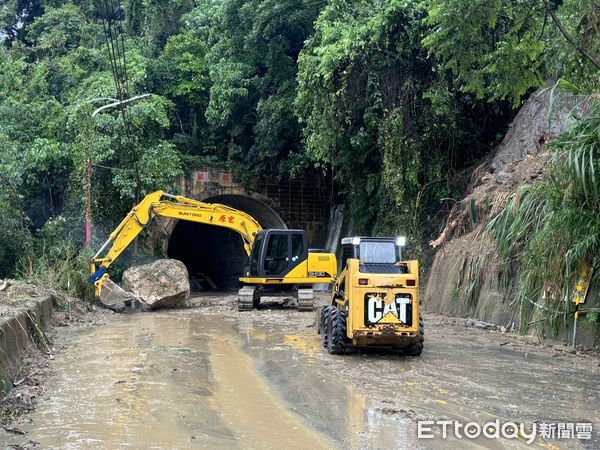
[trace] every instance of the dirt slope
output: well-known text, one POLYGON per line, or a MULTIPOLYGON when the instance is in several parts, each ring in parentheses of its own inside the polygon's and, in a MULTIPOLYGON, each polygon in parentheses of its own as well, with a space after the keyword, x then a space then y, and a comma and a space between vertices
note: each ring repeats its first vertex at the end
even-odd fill
MULTIPOLYGON (((524 104, 511 125, 503 141, 497 148, 494 156, 489 164, 474 170, 472 188, 463 200, 456 203, 448 218, 446 226, 437 239, 431 242, 431 246, 438 249, 433 262, 423 298, 425 310, 458 316, 470 317, 504 326, 508 328, 519 328, 519 316, 511 307, 511 299, 506 296, 499 283, 498 262, 493 245, 485 235, 484 229, 488 222, 505 206, 509 196, 521 186, 531 183, 544 177, 544 165, 548 155, 545 143, 556 137, 574 122, 573 115, 581 111, 574 98, 567 94, 554 92, 547 88, 540 88, 524 104)), ((596 327, 590 327, 580 335, 582 344, 593 346, 597 338, 596 327)), ((567 338, 567 333, 565 329, 562 338, 567 338)))

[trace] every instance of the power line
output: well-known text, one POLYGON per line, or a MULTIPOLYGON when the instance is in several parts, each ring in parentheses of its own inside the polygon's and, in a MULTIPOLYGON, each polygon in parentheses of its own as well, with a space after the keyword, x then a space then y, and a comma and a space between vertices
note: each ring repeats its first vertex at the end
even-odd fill
POLYGON ((134 170, 133 169, 129 169, 116 167, 112 167, 99 164, 92 163, 91 166, 105 169, 109 170, 126 171, 130 172, 134 170))
POLYGON ((135 175, 135 194, 136 200, 139 200, 140 194, 140 177, 138 163, 140 156, 132 135, 132 121, 128 110, 127 105, 124 101, 129 95, 130 84, 127 69, 127 64, 124 33, 123 27, 120 22, 123 18, 122 13, 122 7, 120 1, 115 2, 112 0, 99 0, 100 9, 104 32, 116 90, 118 99, 123 103, 118 105, 122 116, 125 128, 125 137, 133 156, 133 171, 135 175))

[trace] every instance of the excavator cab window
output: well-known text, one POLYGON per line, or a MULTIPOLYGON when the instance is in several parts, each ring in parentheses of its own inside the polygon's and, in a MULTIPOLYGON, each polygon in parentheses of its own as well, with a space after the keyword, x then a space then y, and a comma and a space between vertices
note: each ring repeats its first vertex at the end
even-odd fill
POLYGON ((284 273, 288 266, 290 258, 288 256, 288 235, 284 234, 272 234, 268 242, 266 252, 264 269, 267 276, 280 275, 284 273))
POLYGON ((250 257, 250 274, 257 277, 260 273, 261 265, 260 260, 261 262, 261 253, 263 245, 264 238, 264 234, 258 233, 255 238, 250 257))
POLYGON ((308 248, 305 233, 303 230, 268 229, 256 234, 250 257, 250 263, 249 272, 251 277, 283 277, 295 267, 308 259, 308 248))
POLYGON ((299 234, 292 234, 292 254, 291 261, 294 262, 298 261, 304 254, 305 250, 304 243, 304 239, 303 235, 299 234))

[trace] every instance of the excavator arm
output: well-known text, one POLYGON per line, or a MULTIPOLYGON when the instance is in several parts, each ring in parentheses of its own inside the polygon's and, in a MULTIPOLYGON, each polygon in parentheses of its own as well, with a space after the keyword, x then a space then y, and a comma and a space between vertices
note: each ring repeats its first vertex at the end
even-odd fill
POLYGON ((243 212, 221 204, 211 204, 165 193, 160 190, 147 195, 137 206, 132 209, 112 233, 91 261, 91 274, 88 281, 96 284, 96 288, 100 291, 102 280, 108 278, 107 269, 130 244, 141 231, 157 216, 177 219, 224 227, 237 232, 241 236, 246 253, 250 255, 254 238, 254 234, 263 229, 254 218, 243 212))

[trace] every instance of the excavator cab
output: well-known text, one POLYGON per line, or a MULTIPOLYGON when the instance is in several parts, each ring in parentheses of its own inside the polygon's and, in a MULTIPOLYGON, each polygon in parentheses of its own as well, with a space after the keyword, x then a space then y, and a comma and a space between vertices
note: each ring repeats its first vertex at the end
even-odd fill
POLYGON ((312 311, 314 301, 312 285, 319 283, 328 283, 335 279, 337 271, 337 263, 335 255, 321 251, 309 249, 305 230, 273 229, 259 230, 254 234, 254 238, 248 261, 243 270, 244 276, 239 279, 244 285, 238 293, 238 310, 243 311, 250 310, 258 306, 262 297, 291 297, 296 299, 299 311, 312 311))
POLYGON ((283 277, 303 262, 307 260, 308 251, 307 246, 307 239, 304 230, 272 229, 256 232, 254 243, 246 266, 244 270, 245 275, 249 277, 263 277, 267 278, 272 277, 278 278, 283 277))

